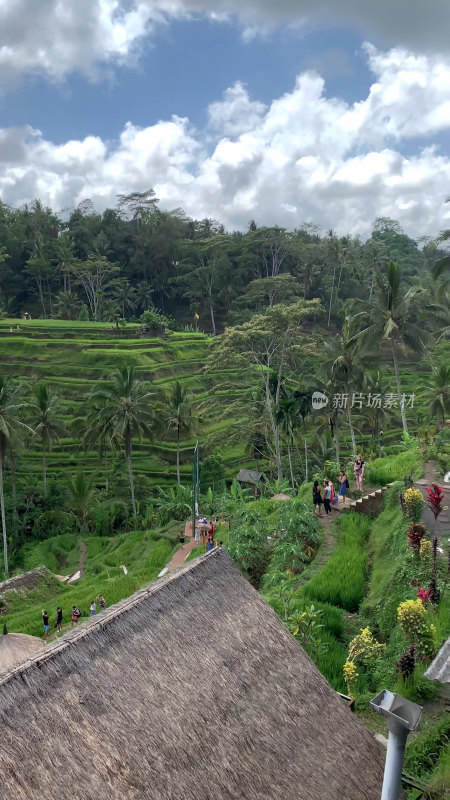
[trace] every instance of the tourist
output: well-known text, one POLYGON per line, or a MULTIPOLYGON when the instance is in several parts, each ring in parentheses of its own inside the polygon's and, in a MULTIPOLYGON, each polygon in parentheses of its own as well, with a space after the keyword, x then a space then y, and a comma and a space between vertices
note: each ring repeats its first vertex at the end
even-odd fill
POLYGON ((214 532, 215 526, 213 522, 211 522, 209 530, 208 535, 212 537, 214 536, 214 532))
POLYGON ((325 477, 324 482, 324 486, 327 482, 331 492, 330 499, 330 511, 332 505, 337 503, 338 501, 334 487, 334 486, 331 480, 327 477, 325 477))
POLYGON ((364 466, 364 462, 360 454, 358 454, 354 465, 354 473, 356 481, 356 485, 358 490, 362 491, 363 487, 364 466))
POLYGON ((201 535, 200 530, 197 526, 195 529, 195 541, 196 545, 199 545, 201 540, 201 535))
POLYGON ((81 613, 79 609, 74 605, 72 608, 71 627, 78 622, 79 618, 81 617, 81 613))
POLYGON ((318 481, 315 479, 312 491, 313 498, 314 512, 315 513, 316 506, 318 506, 318 515, 321 516, 321 507, 323 500, 321 492, 321 488, 318 481))
POLYGON ((214 549, 214 541, 212 537, 208 536, 206 546, 206 552, 208 552, 214 549))
POLYGON ((97 599, 98 599, 100 607, 100 611, 101 611, 105 610, 106 606, 106 603, 104 598, 102 594, 99 594, 97 599))
POLYGON ((44 631, 44 639, 47 639, 48 634, 50 630, 49 617, 49 616, 46 610, 42 610, 42 614, 44 631))
POLYGON ((94 616, 97 615, 97 610, 95 600, 92 600, 90 606, 90 616, 94 616))
POLYGON ((339 494, 343 499, 342 501, 345 506, 346 500, 347 491, 349 488, 349 482, 345 472, 345 470, 341 470, 339 478, 339 494))
POLYGON ((326 515, 331 514, 331 501, 332 491, 330 483, 328 480, 325 480, 324 493, 324 506, 326 515))
POLYGON ((63 630, 62 629, 62 618, 63 616, 61 607, 57 607, 56 618, 55 628, 59 631, 63 630))

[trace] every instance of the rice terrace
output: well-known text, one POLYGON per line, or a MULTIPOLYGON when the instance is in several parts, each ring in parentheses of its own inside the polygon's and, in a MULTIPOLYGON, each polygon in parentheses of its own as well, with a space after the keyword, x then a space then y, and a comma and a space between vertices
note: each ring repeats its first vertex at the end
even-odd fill
POLYGON ((353 3, 213 0, 126 0, 11 5, 0 1, 0 106, 6 118, 0 130, 0 800, 446 800, 450 795, 450 156, 447 139, 450 75, 445 27, 450 10, 404 0, 390 7, 368 0, 357 14, 353 3))

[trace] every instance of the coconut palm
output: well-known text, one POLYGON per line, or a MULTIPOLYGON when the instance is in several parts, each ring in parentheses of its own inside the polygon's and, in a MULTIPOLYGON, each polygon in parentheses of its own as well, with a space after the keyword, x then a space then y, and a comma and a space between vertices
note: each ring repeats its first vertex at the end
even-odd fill
POLYGON ((422 393, 427 403, 430 416, 436 418, 438 428, 442 427, 448 414, 450 413, 450 365, 443 363, 438 366, 432 368, 432 374, 426 381, 423 388, 422 393))
POLYGON ((148 310, 153 307, 153 302, 152 298, 153 290, 150 284, 145 280, 143 280, 138 283, 136 290, 137 307, 142 311, 148 310))
POLYGON ((391 261, 387 264, 385 273, 378 271, 376 276, 377 288, 374 299, 370 303, 366 300, 361 300, 369 309, 356 316, 364 325, 363 330, 355 336, 355 341, 359 342, 361 356, 376 345, 380 346, 383 341, 390 342, 398 399, 404 433, 408 432, 407 424, 401 388, 398 365, 397 348, 399 344, 405 345, 417 353, 424 352, 426 348, 427 334, 417 325, 410 321, 409 311, 412 300, 419 290, 415 287, 410 287, 405 293, 402 289, 401 282, 401 271, 398 265, 391 261))
POLYGON ((149 402, 154 393, 146 391, 141 381, 135 377, 133 367, 124 367, 111 373, 109 382, 98 387, 92 394, 91 406, 95 411, 95 423, 102 431, 102 436, 114 447, 114 442, 122 442, 127 460, 133 517, 136 517, 136 509, 134 483, 132 468, 132 438, 137 437, 140 441, 143 436, 153 439, 151 427, 154 419, 154 411, 149 402))
POLYGON ((70 290, 65 290, 58 293, 56 297, 56 311, 59 318, 66 320, 72 320, 76 319, 81 308, 81 303, 76 293, 70 290))
POLYGON ((353 401, 353 394, 361 393, 364 377, 364 370, 358 358, 358 350, 352 329, 353 321, 347 317, 344 322, 341 334, 335 336, 331 342, 327 342, 324 349, 325 359, 329 366, 331 376, 346 398, 342 405, 346 410, 348 423, 351 437, 353 458, 356 458, 356 442, 352 410, 354 406, 353 401))
POLYGON ((182 433, 190 436, 197 428, 197 422, 193 416, 192 403, 192 397, 181 384, 178 380, 170 389, 166 397, 167 413, 166 427, 168 431, 176 431, 177 450, 176 457, 177 481, 179 485, 181 484, 180 475, 180 438, 182 433))
POLYGON ((134 310, 136 306, 136 291, 130 284, 126 278, 121 278, 115 282, 113 286, 113 295, 120 305, 122 313, 122 318, 125 319, 125 313, 127 309, 134 310))
POLYGON ((63 429, 57 417, 58 405, 58 400, 51 392, 47 384, 42 383, 35 386, 35 402, 33 405, 33 412, 37 417, 36 425, 34 429, 41 442, 42 450, 43 482, 44 495, 46 494, 47 480, 46 452, 51 450, 54 441, 58 440, 63 431, 63 429))
POLYGON ((4 551, 4 567, 6 576, 8 576, 8 546, 6 524, 4 494, 3 473, 7 455, 11 455, 23 446, 23 436, 28 433, 33 434, 33 430, 19 419, 21 414, 30 404, 19 401, 17 387, 7 378, 0 377, 0 510, 2 522, 3 545, 4 551))
POLYGON ((87 528, 88 521, 93 512, 98 500, 98 493, 95 484, 95 475, 88 475, 84 469, 79 468, 74 476, 70 476, 67 480, 67 487, 69 499, 69 505, 73 510, 77 516, 79 523, 80 533, 85 533, 87 528))

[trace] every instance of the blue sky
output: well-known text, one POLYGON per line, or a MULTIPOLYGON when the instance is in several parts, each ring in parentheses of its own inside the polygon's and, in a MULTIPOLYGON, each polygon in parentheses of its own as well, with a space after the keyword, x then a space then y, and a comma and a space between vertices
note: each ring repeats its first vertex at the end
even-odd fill
POLYGON ((99 209, 114 204, 116 194, 154 187, 164 207, 184 207, 188 215, 221 218, 229 227, 243 227, 252 216, 263 224, 282 224, 292 227, 306 221, 366 235, 376 215, 397 217, 407 230, 433 234, 449 224, 446 202, 450 175, 450 59, 443 30, 450 4, 437 0, 429 12, 419 0, 400 0, 389 10, 375 0, 357 8, 352 0, 341 0, 339 15, 333 0, 219 0, 63 0, 14 0, 0 0, 0 199, 19 205, 38 196, 56 208, 72 207, 89 195, 99 209))

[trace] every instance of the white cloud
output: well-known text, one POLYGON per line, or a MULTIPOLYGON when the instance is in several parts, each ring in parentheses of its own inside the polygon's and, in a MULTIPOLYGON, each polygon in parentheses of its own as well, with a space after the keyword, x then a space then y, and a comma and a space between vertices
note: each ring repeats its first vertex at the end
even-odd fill
POLYGON ((450 183, 450 158, 431 145, 412 155, 405 155, 405 144, 411 136, 431 136, 450 127, 450 65, 437 57, 414 56, 398 49, 383 53, 367 45, 367 56, 376 79, 364 101, 350 105, 342 100, 325 98, 323 78, 313 71, 298 76, 293 90, 274 100, 268 107, 249 97, 241 82, 225 91, 223 98, 209 107, 209 128, 196 132, 186 118, 176 117, 142 129, 128 122, 116 143, 106 143, 96 136, 56 145, 31 128, 0 130, 0 198, 17 205, 38 196, 55 208, 72 207, 88 196, 100 210, 116 203, 116 195, 153 186, 165 209, 182 206, 191 217, 216 217, 230 227, 243 228, 252 216, 261 224, 279 224, 291 227, 312 220, 325 229, 332 227, 339 231, 366 234, 374 218, 381 215, 397 218, 411 235, 432 234, 447 226, 450 210, 445 203, 450 183))
POLYGON ((348 0, 272 0, 0 0, 0 61, 1 87, 8 87, 24 75, 39 74, 58 81, 76 70, 94 79, 116 63, 134 63, 141 47, 148 44, 146 37, 161 25, 173 19, 204 13, 219 23, 231 17, 237 18, 242 25, 244 36, 249 39, 260 31, 281 24, 300 26, 307 23, 353 28, 364 38, 427 53, 449 52, 450 3, 446 0, 396 0, 390 4, 385 0, 366 0, 359 2, 348 0))

